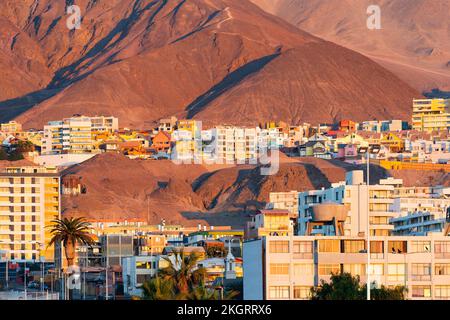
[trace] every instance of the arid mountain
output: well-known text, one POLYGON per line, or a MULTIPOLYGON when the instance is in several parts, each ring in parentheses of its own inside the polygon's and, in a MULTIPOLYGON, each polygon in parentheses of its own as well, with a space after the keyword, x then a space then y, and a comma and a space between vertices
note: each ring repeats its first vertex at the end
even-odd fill
POLYGON ((269 192, 276 190, 280 191, 303 190, 330 186, 330 182, 335 182, 344 178, 345 170, 321 160, 314 165, 283 157, 279 172, 272 176, 260 176, 260 167, 253 165, 232 166, 186 165, 177 165, 170 161, 150 161, 130 160, 124 156, 116 154, 103 154, 67 170, 65 174, 81 177, 81 181, 86 187, 87 193, 76 196, 63 196, 64 215, 111 219, 124 218, 134 218, 147 219, 152 223, 158 223, 163 218, 169 223, 182 223, 188 225, 195 225, 199 223, 218 224, 229 224, 242 227, 256 209, 263 208, 269 197, 269 192), (327 172, 328 167, 333 170, 327 172))
MULTIPOLYGON (((279 172, 271 176, 261 176, 257 165, 228 166, 186 165, 176 165, 170 161, 163 160, 159 161, 130 160, 124 156, 116 154, 102 154, 64 172, 81 178, 81 182, 86 186, 87 193, 76 196, 63 195, 63 216, 84 216, 100 219, 124 219, 137 218, 158 224, 163 218, 168 223, 191 225, 203 224, 243 226, 256 209, 264 208, 269 199, 269 193, 273 191, 302 191, 330 186, 332 182, 344 181, 346 171, 364 168, 341 162, 312 158, 288 158, 282 155, 279 172)), ((371 166, 371 183, 377 183, 379 179, 390 175, 404 179, 405 185, 428 185, 432 182, 437 184, 450 182, 448 173, 438 172, 398 171, 387 172, 379 167, 371 166)))
POLYGON ((298 0, 251 0, 267 11, 283 18, 302 29, 320 37, 339 44, 357 51, 369 57, 397 75, 406 82, 421 91, 436 88, 443 90, 450 90, 450 2, 445 0, 298 0), (367 25, 367 9, 370 5, 379 5, 381 12, 381 30, 368 30, 367 25))
POLYGON ((8 119, 17 114, 26 127, 42 127, 45 122, 79 113, 90 115, 109 114, 119 117, 122 126, 144 127, 153 121, 171 115, 200 119, 215 123, 254 124, 269 120, 282 120, 293 123, 304 122, 327 122, 345 118, 359 120, 377 118, 396 118, 409 119, 412 99, 420 94, 391 73, 360 54, 315 37, 264 11, 247 0, 76 0, 82 15, 81 29, 68 30, 66 8, 74 1, 46 0, 27 0, 23 1, 3 0, 0 21, 2 30, 11 30, 1 43, 1 63, 10 67, 1 69, 0 83, 5 89, 0 92, 0 121, 8 119))

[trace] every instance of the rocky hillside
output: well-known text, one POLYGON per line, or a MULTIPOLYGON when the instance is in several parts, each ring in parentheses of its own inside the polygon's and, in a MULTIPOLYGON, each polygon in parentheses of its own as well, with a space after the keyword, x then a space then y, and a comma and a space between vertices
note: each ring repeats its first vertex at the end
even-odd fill
POLYGON ((69 30, 65 24, 70 16, 65 11, 74 1, 46 0, 2 0, 0 15, 0 66, 0 122, 15 116, 28 127, 42 127, 46 121, 76 114, 111 114, 120 118, 122 126, 145 127, 155 120, 172 115, 199 119, 215 123, 256 124, 261 121, 282 120, 293 123, 304 122, 328 122, 345 118, 357 120, 377 118, 410 118, 411 98, 418 97, 419 93, 371 60, 355 52, 315 37, 264 11, 247 0, 80 0, 75 2, 81 9, 82 20, 80 29, 69 30))

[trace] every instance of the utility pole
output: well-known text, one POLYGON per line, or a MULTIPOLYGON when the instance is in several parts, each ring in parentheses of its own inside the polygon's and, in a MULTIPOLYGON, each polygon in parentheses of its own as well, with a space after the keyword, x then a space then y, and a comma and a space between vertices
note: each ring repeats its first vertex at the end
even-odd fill
POLYGON ((370 168, 370 164, 369 147, 367 150, 367 222, 366 220, 367 228, 367 270, 366 275, 367 279, 366 283, 367 291, 367 300, 371 301, 371 293, 370 272, 370 172, 369 174, 370 168))
POLYGON ((26 281, 27 283, 26 270, 26 260, 24 260, 24 286, 25 300, 27 300, 27 285, 26 281))
MULTIPOLYGON (((108 270, 109 262, 108 253, 107 251, 106 264, 105 269, 106 275, 105 284, 106 284, 105 288, 106 292, 105 300, 108 300, 108 270)), ((108 240, 107 241, 108 243, 108 240)))

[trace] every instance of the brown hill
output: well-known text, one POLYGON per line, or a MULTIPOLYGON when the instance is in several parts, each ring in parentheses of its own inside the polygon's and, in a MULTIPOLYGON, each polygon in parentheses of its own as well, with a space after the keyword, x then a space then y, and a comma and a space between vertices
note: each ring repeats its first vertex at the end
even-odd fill
MULTIPOLYGON (((29 50, 42 52, 45 67, 52 75, 51 81, 43 76, 29 86, 0 98, 7 99, 0 103, 0 120, 5 120, 27 108, 31 108, 17 118, 28 127, 41 127, 47 121, 78 113, 91 114, 112 114, 119 117, 123 126, 145 126, 154 120, 171 115, 194 117, 212 122, 227 122, 241 124, 254 124, 271 119, 292 122, 323 122, 348 117, 358 120, 373 118, 409 118, 411 99, 419 94, 380 66, 356 53, 312 36, 265 12, 246 0, 163 0, 148 2, 136 0, 105 1, 83 0, 77 1, 83 16, 81 29, 69 31, 66 26, 65 3, 57 0, 25 1, 21 2, 6 0, 2 16, 8 20, 2 24, 11 24, 30 39, 29 50), (38 44, 39 50, 32 47, 38 44)), ((15 59, 16 50, 14 46, 7 54, 15 59)), ((30 62, 35 57, 27 57, 25 61, 30 62)), ((12 72, 21 67, 10 67, 12 72)))
MULTIPOLYGON (((226 166, 186 165, 177 165, 169 161, 151 161, 131 160, 119 154, 102 154, 68 170, 64 174, 73 174, 80 177, 87 190, 86 194, 75 196, 64 195, 62 200, 63 214, 67 216, 83 216, 92 218, 119 219, 139 218, 158 224, 163 218, 169 223, 191 225, 201 224, 242 226, 257 209, 264 208, 269 199, 269 192, 279 191, 304 190, 330 187, 331 183, 345 180, 345 171, 364 168, 336 161, 331 161, 313 158, 305 158, 297 159, 281 157, 280 170, 273 176, 260 176, 259 167, 254 165, 226 166)), ((448 181, 448 175, 439 172, 433 173, 402 171, 387 172, 382 168, 371 166, 371 183, 376 183, 381 178, 391 175, 405 180, 405 185, 429 185, 430 181, 437 183, 448 181)))
POLYGON ((411 85, 420 90, 428 90, 432 88, 450 89, 450 2, 443 0, 432 1, 428 0, 317 0, 252 0, 270 13, 280 16, 298 27, 315 35, 357 51, 373 59, 411 85), (379 5, 381 10, 381 30, 369 30, 366 26, 367 16, 366 11, 369 5, 379 5))

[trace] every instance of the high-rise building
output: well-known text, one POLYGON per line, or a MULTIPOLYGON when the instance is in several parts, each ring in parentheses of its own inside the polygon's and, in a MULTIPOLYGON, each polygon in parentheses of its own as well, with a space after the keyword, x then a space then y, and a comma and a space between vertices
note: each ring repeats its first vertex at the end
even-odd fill
POLYGON ((0 174, 0 251, 7 251, 9 260, 20 261, 37 260, 44 256, 47 261, 54 261, 54 247, 47 247, 51 237, 50 230, 46 227, 50 225, 52 220, 60 217, 60 175, 55 168, 35 166, 37 167, 13 167, 4 169, 0 174))
POLYGON ((413 102, 412 127, 413 130, 425 131, 429 132, 434 131, 445 131, 450 130, 450 99, 414 99, 413 102))
MULTIPOLYGON (((391 206, 393 203, 393 194, 395 185, 401 184, 402 180, 392 179, 388 179, 380 180, 379 184, 369 186, 370 196, 368 201, 367 185, 364 180, 362 169, 346 173, 346 182, 334 183, 331 188, 325 189, 305 191, 299 194, 299 218, 298 223, 299 235, 305 235, 307 232, 307 227, 312 218, 312 212, 315 205, 323 203, 336 203, 345 205, 349 210, 344 223, 344 235, 351 236, 355 236, 366 234, 367 218, 369 215, 370 231, 370 236, 388 236, 393 228, 389 223, 389 219, 395 216, 396 212, 392 211, 391 206), (370 213, 368 216, 368 209, 370 213)), ((335 230, 321 230, 322 233, 333 232, 335 230)))
POLYGON ((248 163, 252 161, 256 162, 258 151, 258 142, 259 128, 249 128, 229 126, 218 126, 213 129, 213 136, 215 139, 215 147, 214 151, 216 159, 224 163, 248 163))
POLYGON ((321 280, 328 282, 332 273, 346 272, 359 277, 362 284, 366 282, 368 268, 372 286, 379 287, 383 285, 387 287, 403 286, 407 288, 406 299, 450 299, 450 238, 439 234, 433 234, 429 236, 401 236, 374 237, 370 239, 370 264, 367 269, 367 242, 365 238, 350 236, 267 236, 244 242, 243 256, 244 266, 244 300, 301 299, 310 299, 310 288, 320 286, 321 280))
POLYGON ((96 117, 78 116, 72 116, 74 117, 64 119, 61 121, 52 121, 44 126, 44 136, 42 140, 42 149, 41 153, 44 155, 59 154, 76 154, 91 153, 95 152, 93 136, 93 132, 103 132, 107 131, 112 132, 118 129, 118 122, 117 118, 100 116, 96 117))

